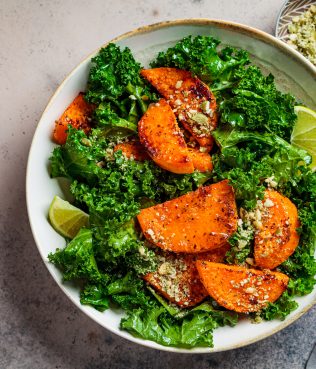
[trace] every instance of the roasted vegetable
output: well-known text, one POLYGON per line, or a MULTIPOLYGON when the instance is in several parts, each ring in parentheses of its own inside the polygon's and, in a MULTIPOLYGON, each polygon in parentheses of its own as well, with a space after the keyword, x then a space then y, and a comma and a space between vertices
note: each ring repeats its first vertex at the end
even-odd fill
POLYGON ((176 252, 197 253, 210 250, 215 249, 225 244, 227 240, 237 229, 237 213, 234 195, 232 187, 228 185, 228 181, 223 181, 218 183, 200 188, 194 192, 189 193, 178 198, 146 209, 141 210, 140 214, 137 216, 143 232, 146 238, 151 242, 165 250, 176 252))
POLYGON ((188 307, 196 305, 204 299, 208 294, 201 282, 199 278, 195 263, 194 256, 189 254, 178 255, 173 253, 164 253, 159 256, 159 262, 157 271, 148 274, 143 278, 158 291, 162 295, 168 300, 176 304, 181 307, 188 307))
POLYGON ((188 307, 196 305, 204 299, 208 294, 201 282, 197 271, 195 261, 200 260, 218 262, 223 262, 226 253, 230 247, 229 244, 225 244, 225 245, 212 251, 198 254, 177 254, 169 252, 160 252, 157 256, 159 261, 157 270, 154 272, 146 274, 143 278, 168 300, 176 304, 181 307, 188 307))
POLYGON ((192 173, 194 169, 191 159, 189 158, 187 145, 179 128, 174 114, 172 110, 165 100, 161 99, 158 103, 151 105, 138 123, 138 127, 140 142, 146 149, 148 153, 155 163, 164 169, 179 174, 192 173))
POLYGON ((188 148, 189 154, 189 156, 192 161, 195 170, 203 173, 206 172, 211 172, 213 168, 212 160, 210 155, 206 152, 201 152, 199 149, 195 148, 188 148))
POLYGON ((68 124, 75 128, 84 130, 86 134, 90 131, 91 127, 91 118, 92 114, 95 109, 95 105, 88 103, 84 98, 84 93, 79 93, 78 95, 67 108, 59 119, 55 123, 55 128, 53 134, 53 138, 56 143, 62 145, 66 142, 67 136, 68 124))
POLYGON ((217 303, 227 309, 242 313, 256 312, 267 306, 269 302, 273 302, 277 300, 285 290, 289 281, 289 277, 282 273, 276 272, 272 272, 267 270, 261 271, 254 269, 249 269, 239 266, 230 266, 223 264, 204 261, 196 261, 197 267, 201 280, 211 297, 215 299, 217 303))
POLYGON ((257 224, 259 228, 255 235, 254 255, 256 264, 259 268, 273 269, 288 259, 289 256, 292 255, 299 243, 299 236, 297 232, 299 225, 299 221, 296 206, 287 198, 276 191, 271 190, 267 190, 263 199, 257 207, 257 213, 260 214, 257 224))
POLYGON ((138 140, 132 140, 130 141, 118 144, 114 147, 114 152, 121 150, 123 154, 126 158, 131 159, 131 158, 136 160, 139 161, 151 160, 144 147, 138 140))
POLYGON ((206 147, 210 150, 213 144, 213 140, 211 132, 216 128, 217 124, 216 101, 208 86, 197 78, 192 76, 191 73, 184 70, 173 68, 156 68, 141 71, 141 75, 149 81, 168 102, 175 112, 176 116, 183 125, 199 143, 202 147, 206 147))
MULTIPOLYGON (((150 156, 147 153, 143 145, 137 140, 133 140, 117 144, 114 148, 114 152, 121 150, 124 156, 129 159, 131 158, 140 161, 151 160, 150 156)), ((211 156, 206 152, 202 152, 196 148, 192 148, 188 147, 188 155, 192 162, 194 169, 199 172, 203 173, 212 171, 213 167, 211 156)))

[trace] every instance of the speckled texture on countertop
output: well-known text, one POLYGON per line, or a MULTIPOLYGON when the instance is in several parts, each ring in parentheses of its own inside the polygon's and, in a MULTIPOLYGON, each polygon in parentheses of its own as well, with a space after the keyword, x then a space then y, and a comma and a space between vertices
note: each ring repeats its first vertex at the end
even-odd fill
POLYGON ((190 1, 98 0, 85 1, 57 0, 48 1, 24 0, 0 0, 0 122, 1 126, 0 143, 0 246, 0 369, 49 369, 53 368, 98 369, 164 368, 169 369, 181 368, 262 369, 303 369, 316 338, 315 322, 315 308, 290 327, 263 341, 244 348, 224 353, 201 355, 181 355, 152 350, 137 346, 110 333, 82 314, 67 298, 51 278, 41 260, 30 231, 26 212, 24 186, 27 155, 34 130, 48 99, 66 75, 81 59, 106 41, 117 35, 142 25, 175 18, 198 17, 220 18, 242 22, 272 33, 279 8, 283 0, 194 0, 190 1))

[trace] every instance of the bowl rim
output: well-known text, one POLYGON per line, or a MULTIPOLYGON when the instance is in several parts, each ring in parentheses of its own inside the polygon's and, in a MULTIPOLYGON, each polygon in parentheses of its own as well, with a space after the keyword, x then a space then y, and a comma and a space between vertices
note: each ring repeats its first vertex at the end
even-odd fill
POLYGON ((88 311, 82 309, 80 303, 69 294, 66 288, 55 277, 47 266, 47 256, 42 253, 36 230, 31 217, 31 189, 29 185, 30 171, 30 164, 36 138, 39 133, 39 126, 44 116, 49 109, 56 97, 63 88, 66 83, 88 59, 91 59, 103 46, 123 40, 132 36, 146 33, 163 28, 185 25, 205 25, 216 26, 220 28, 227 28, 231 30, 238 30, 239 33, 255 36, 255 38, 278 48, 301 64, 310 73, 314 74, 316 79, 316 67, 298 52, 277 38, 259 29, 236 22, 216 19, 202 18, 185 18, 180 19, 164 21, 143 26, 118 36, 105 43, 89 54, 78 64, 70 71, 50 97, 46 106, 40 117, 31 142, 28 156, 26 172, 26 201, 28 218, 31 230, 35 243, 43 262, 51 275, 59 287, 74 304, 78 308, 87 316, 112 333, 117 335, 127 340, 152 349, 177 353, 202 354, 232 350, 246 346, 264 339, 284 329, 302 316, 316 304, 316 295, 312 302, 308 304, 293 316, 280 323, 277 327, 268 332, 251 339, 246 339, 239 343, 220 348, 199 347, 192 349, 185 349, 177 347, 159 345, 159 347, 152 346, 154 342, 148 340, 136 338, 130 334, 127 337, 122 331, 117 331, 113 328, 109 326, 105 327, 88 311))

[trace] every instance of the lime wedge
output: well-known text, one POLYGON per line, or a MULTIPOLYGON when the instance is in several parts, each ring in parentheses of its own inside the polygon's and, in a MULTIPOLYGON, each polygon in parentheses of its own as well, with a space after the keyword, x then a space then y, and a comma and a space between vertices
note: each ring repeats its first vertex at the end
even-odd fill
POLYGON ((291 140, 292 145, 306 150, 312 157, 312 161, 311 166, 314 171, 316 168, 316 112, 310 109, 303 106, 296 106, 294 109, 297 116, 297 120, 292 133, 291 140))
POLYGON ((49 211, 49 220, 54 229, 59 233, 64 236, 70 238, 74 238, 80 229, 85 226, 88 226, 89 222, 89 215, 84 212, 76 207, 72 205, 67 201, 64 200, 57 196, 55 196, 50 206, 49 211))

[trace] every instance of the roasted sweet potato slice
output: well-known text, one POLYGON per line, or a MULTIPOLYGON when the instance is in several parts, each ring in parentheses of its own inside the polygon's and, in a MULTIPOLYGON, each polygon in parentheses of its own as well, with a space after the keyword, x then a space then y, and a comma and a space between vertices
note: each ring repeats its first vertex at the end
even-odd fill
POLYGON ((201 187, 197 190, 177 198, 155 206, 141 210, 138 216, 139 223, 146 238, 152 243, 165 250, 176 252, 193 253, 198 253, 215 249, 225 244, 227 240, 237 229, 237 212, 233 190, 226 180, 218 183, 203 187, 201 187))
POLYGON ((199 171, 200 172, 210 172, 213 170, 213 166, 211 156, 206 152, 202 152, 197 148, 188 148, 189 152, 189 156, 191 159, 195 170, 199 171))
POLYGON ((272 272, 267 270, 261 271, 254 269, 249 269, 239 266, 234 266, 204 261, 196 261, 197 267, 202 283, 211 297, 216 300, 218 304, 228 309, 241 313, 247 313, 259 311, 263 308, 270 302, 276 301, 285 290, 289 281, 289 277, 282 273, 276 272, 272 272))
POLYGON ((210 251, 196 254, 194 254, 196 260, 205 261, 207 261, 219 263, 223 263, 225 259, 226 253, 230 250, 231 246, 231 245, 227 242, 220 247, 210 251))
MULTIPOLYGON (((121 150, 128 159, 132 158, 138 161, 152 160, 147 153, 143 145, 137 140, 132 140, 134 141, 130 141, 118 144, 114 148, 114 152, 121 150)), ((188 155, 192 162, 194 170, 201 172, 208 172, 212 171, 213 167, 211 156, 206 152, 202 152, 197 148, 192 148, 188 147, 188 155)))
POLYGON ((68 124, 72 125, 75 129, 83 129, 87 133, 89 132, 91 127, 90 124, 91 120, 91 116, 96 107, 92 104, 89 104, 84 98, 84 93, 79 93, 78 95, 67 108, 59 119, 55 123, 55 128, 53 134, 53 138, 55 142, 61 145, 65 143, 67 138, 67 134, 68 124))
POLYGON ((159 262, 157 271, 146 274, 143 278, 159 293, 167 299, 181 307, 190 307, 196 305, 209 295, 200 280, 195 261, 199 260, 219 262, 223 261, 226 253, 230 247, 229 244, 225 244, 224 246, 209 252, 197 254, 177 254, 169 252, 159 252, 158 257, 159 262))
POLYGON ((149 273, 143 277, 154 289, 167 299, 181 307, 188 307, 196 305, 209 295, 201 282, 198 273, 195 263, 195 259, 193 255, 187 254, 161 253, 159 256, 159 264, 156 272, 149 273))
POLYGON ((274 269, 288 258, 295 250, 299 242, 299 236, 296 230, 299 226, 299 221, 296 207, 290 200, 274 190, 266 190, 263 201, 258 205, 258 209, 261 219, 259 225, 261 224, 255 235, 254 250, 255 264, 261 268, 274 269))
POLYGON ((152 160, 151 159, 145 149, 138 140, 132 140, 134 141, 130 141, 118 144, 114 147, 114 152, 121 150, 123 154, 126 158, 130 159, 134 159, 138 161, 152 160))
POLYGON ((179 174, 192 173, 194 169, 193 165, 188 153, 188 149, 173 112, 166 100, 162 99, 157 103, 151 105, 138 123, 138 129, 140 142, 146 149, 149 155, 157 165, 171 172, 179 174))
POLYGON ((206 147, 210 150, 214 141, 211 132, 216 128, 217 124, 216 101, 214 96, 206 84, 205 84, 196 77, 193 77, 190 72, 174 68, 162 68, 149 69, 141 71, 141 75, 148 80, 169 103, 175 112, 176 116, 183 125, 199 143, 202 147, 206 147))

